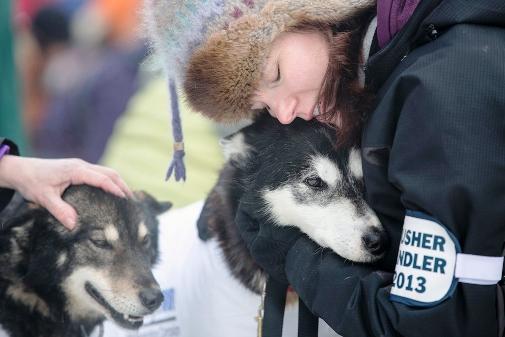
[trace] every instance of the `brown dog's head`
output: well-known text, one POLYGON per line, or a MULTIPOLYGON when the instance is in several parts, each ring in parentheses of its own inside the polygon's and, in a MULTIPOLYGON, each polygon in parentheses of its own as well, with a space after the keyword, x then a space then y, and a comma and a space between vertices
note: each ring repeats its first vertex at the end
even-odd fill
POLYGON ((14 218, 7 232, 1 234, 1 238, 10 237, 7 250, 0 251, 0 260, 8 258, 10 267, 9 277, 12 284, 10 293, 12 298, 32 298, 31 302, 42 315, 50 318, 55 316, 66 317, 72 322, 96 322, 108 318, 125 328, 138 328, 143 322, 143 316, 151 313, 161 305, 163 296, 151 270, 158 256, 158 224, 156 216, 171 207, 170 203, 160 203, 145 193, 137 193, 134 199, 125 199, 114 196, 96 188, 82 185, 70 187, 64 194, 64 199, 74 207, 78 214, 78 226, 72 231, 68 231, 46 211, 39 208, 31 209, 14 218), (23 275, 19 274, 18 270, 23 270, 23 275))

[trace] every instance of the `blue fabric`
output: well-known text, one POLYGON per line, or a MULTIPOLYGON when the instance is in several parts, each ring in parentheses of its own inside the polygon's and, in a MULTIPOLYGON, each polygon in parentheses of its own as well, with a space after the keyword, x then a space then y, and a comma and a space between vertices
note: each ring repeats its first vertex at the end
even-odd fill
POLYGON ((126 109, 128 103, 139 87, 138 71, 140 63, 147 53, 146 46, 140 45, 131 50, 107 50, 98 65, 88 78, 63 92, 50 98, 45 118, 33 137, 33 148, 36 156, 49 158, 78 157, 95 164, 100 160, 117 119, 126 109))

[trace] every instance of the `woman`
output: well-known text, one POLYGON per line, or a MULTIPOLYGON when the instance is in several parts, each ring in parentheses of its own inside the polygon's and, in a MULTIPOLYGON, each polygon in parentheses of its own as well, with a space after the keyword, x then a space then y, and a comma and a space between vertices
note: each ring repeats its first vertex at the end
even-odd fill
MULTIPOLYGON (((505 179, 502 174, 505 163, 505 128, 503 116, 505 97, 501 84, 504 80, 505 7, 501 1, 487 0, 471 2, 433 0, 404 2, 379 1, 377 38, 372 45, 372 55, 366 64, 367 87, 377 95, 362 134, 363 169, 369 203, 379 216, 391 239, 391 247, 382 265, 374 267, 349 264, 331 252, 323 251, 297 230, 277 227, 269 223, 257 223, 254 209, 244 201, 236 219, 253 256, 277 280, 290 283, 311 310, 344 336, 494 336, 503 334, 503 297, 498 283, 502 276, 502 250, 505 233, 505 179)), ((319 90, 320 95, 307 95, 303 102, 310 101, 314 107, 311 117, 309 103, 299 110, 286 108, 273 96, 264 95, 262 84, 275 82, 275 64, 269 72, 268 59, 275 56, 275 38, 298 23, 308 21, 322 23, 328 18, 338 23, 355 16, 360 10, 346 11, 360 2, 312 1, 301 12, 296 11, 304 5, 297 1, 272 1, 259 10, 247 12, 226 30, 211 34, 201 46, 191 51, 188 66, 183 67, 185 88, 189 100, 197 110, 219 121, 251 116, 251 107, 265 107, 282 122, 288 122, 295 116, 308 119, 322 111, 335 126, 342 141, 352 139, 352 132, 361 121, 360 109, 336 107, 346 97, 336 90, 334 100, 328 100, 325 89, 319 90), (332 9, 342 5, 349 16, 331 17, 332 9)), ((331 58, 328 51, 328 64, 341 67, 345 62, 331 58)), ((283 60, 277 67, 282 79, 283 60)), ((344 71, 336 80, 347 77, 344 71)))

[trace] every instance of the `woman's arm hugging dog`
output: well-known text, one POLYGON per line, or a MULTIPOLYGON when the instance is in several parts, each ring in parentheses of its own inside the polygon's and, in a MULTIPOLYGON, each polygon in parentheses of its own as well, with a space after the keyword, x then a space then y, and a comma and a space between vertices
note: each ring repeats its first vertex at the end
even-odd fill
POLYGON ((156 216, 169 209, 172 205, 167 202, 159 202, 145 192, 136 192, 134 198, 127 199, 114 196, 99 189, 83 185, 69 187, 62 197, 78 211, 78 225, 72 232, 66 229, 44 209, 24 202, 12 207, 3 214, 0 236, 0 324, 12 337, 45 336, 82 336, 82 331, 89 333, 107 317, 123 327, 134 329, 142 325, 144 316, 151 313, 161 305, 163 297, 158 284, 152 274, 151 269, 158 257, 158 224, 156 216))

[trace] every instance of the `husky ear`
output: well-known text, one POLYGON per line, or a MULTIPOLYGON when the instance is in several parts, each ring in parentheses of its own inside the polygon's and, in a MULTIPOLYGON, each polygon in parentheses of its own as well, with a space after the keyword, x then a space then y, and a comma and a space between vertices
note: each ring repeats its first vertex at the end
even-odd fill
POLYGON ((0 213, 0 222, 1 224, 0 231, 8 230, 9 228, 23 225, 27 222, 34 219, 36 213, 40 217, 45 211, 42 207, 32 202, 25 200, 22 195, 16 192, 9 203, 0 213))
POLYGON ((18 208, 19 212, 8 219, 2 226, 1 232, 3 233, 10 232, 9 236, 13 239, 18 248, 22 251, 27 251, 30 249, 31 235, 31 231, 34 226, 47 226, 49 214, 45 209, 33 203, 25 202, 22 208, 18 208))
POLYGON ((226 162, 231 161, 238 162, 248 158, 252 150, 250 145, 246 142, 245 137, 243 131, 239 131, 221 139, 220 142, 225 159, 226 162))
POLYGON ((168 210, 172 207, 172 203, 168 201, 159 201, 145 191, 134 191, 134 198, 144 204, 157 215, 163 213, 168 210))

